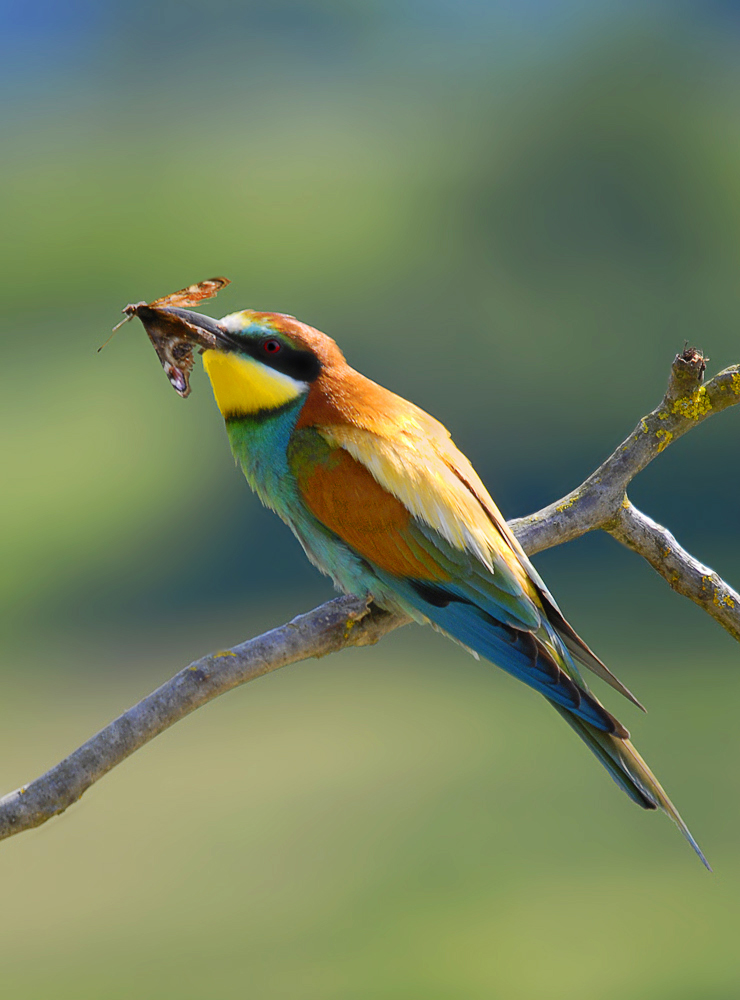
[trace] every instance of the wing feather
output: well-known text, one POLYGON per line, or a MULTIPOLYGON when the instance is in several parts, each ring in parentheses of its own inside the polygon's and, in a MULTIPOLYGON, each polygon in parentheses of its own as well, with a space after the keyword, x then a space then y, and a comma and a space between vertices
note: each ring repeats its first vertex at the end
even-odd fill
MULTIPOLYGON (((392 489, 369 467, 322 429, 304 428, 293 434, 289 450, 289 463, 306 506, 320 522, 371 564, 373 570, 405 603, 462 644, 484 656, 599 729, 623 737, 628 733, 588 691, 561 641, 545 617, 537 589, 511 549, 504 549, 504 536, 494 528, 475 497, 466 490, 457 476, 450 477, 456 491, 452 515, 439 484, 448 482, 439 459, 422 467, 407 454, 406 472, 427 502, 417 502, 412 512, 406 502, 407 491, 391 478, 392 489), (474 511, 477 521, 465 521, 465 510, 474 511), (478 554, 486 543, 486 563, 478 554), (478 535, 475 547, 467 542, 478 535)), ((392 464, 399 461, 400 449, 390 455, 392 464)))
POLYGON ((399 500, 421 523, 439 534, 452 549, 473 555, 471 571, 477 577, 493 575, 499 588, 540 602, 549 621, 560 633, 567 648, 578 661, 644 711, 643 706, 627 687, 610 671, 566 621, 554 599, 514 535, 469 461, 455 446, 443 425, 415 406, 398 434, 384 433, 355 426, 337 425, 320 429, 326 440, 344 449, 371 471, 375 479, 399 500))

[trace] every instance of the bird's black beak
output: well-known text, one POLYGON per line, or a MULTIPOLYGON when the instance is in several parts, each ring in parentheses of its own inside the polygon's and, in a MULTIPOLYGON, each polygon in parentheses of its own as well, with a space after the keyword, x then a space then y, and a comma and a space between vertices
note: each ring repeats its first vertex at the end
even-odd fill
POLYGON ((151 326, 164 327, 173 335, 177 330, 184 339, 190 340, 193 346, 198 346, 207 349, 229 350, 238 347, 226 328, 213 318, 190 310, 172 307, 160 307, 138 306, 136 313, 149 333, 151 326))

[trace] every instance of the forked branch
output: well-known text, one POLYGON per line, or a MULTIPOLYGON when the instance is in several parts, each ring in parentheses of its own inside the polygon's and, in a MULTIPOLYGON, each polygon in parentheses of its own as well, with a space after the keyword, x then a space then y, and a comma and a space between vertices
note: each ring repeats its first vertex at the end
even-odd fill
POLYGON ((672 443, 703 421, 740 401, 740 365, 727 368, 703 385, 705 363, 702 353, 694 348, 688 348, 674 359, 666 393, 660 404, 640 421, 632 432, 593 474, 569 494, 532 515, 508 522, 529 555, 582 536, 589 531, 600 528, 645 558, 673 589, 697 603, 723 626, 736 640, 740 641, 740 595, 710 569, 696 560, 679 545, 671 533, 634 507, 628 499, 626 491, 632 479, 672 443))
MULTIPOLYGON (((409 620, 347 595, 331 601, 289 623, 230 649, 197 660, 127 711, 42 776, 0 799, 0 840, 38 826, 75 803, 91 785, 149 741, 193 711, 227 691, 288 664, 336 652, 349 646, 370 645, 409 620)), ((630 481, 672 442, 711 415, 740 402, 740 366, 730 367, 703 385, 704 361, 701 353, 691 348, 675 358, 667 391, 660 405, 640 421, 634 431, 584 483, 560 500, 529 516, 509 523, 529 555, 601 528, 642 556, 678 591, 701 606, 740 642, 740 595, 711 570, 697 561, 679 545, 669 532, 632 506, 625 493, 630 481)))

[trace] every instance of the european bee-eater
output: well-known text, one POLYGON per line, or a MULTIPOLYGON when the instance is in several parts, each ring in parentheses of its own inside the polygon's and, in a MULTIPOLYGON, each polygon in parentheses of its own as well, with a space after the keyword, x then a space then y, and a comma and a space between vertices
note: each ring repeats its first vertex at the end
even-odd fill
MULTIPOLYGON (((632 700, 636 701, 570 626, 466 457, 457 449, 444 426, 420 408, 351 369, 333 339, 288 315, 244 310, 217 321, 186 309, 166 308, 159 312, 177 317, 199 334, 195 341, 206 345, 203 361, 236 458, 253 490, 294 532, 312 563, 346 593, 370 597, 381 607, 399 611, 436 629, 525 682, 548 700, 600 760, 621 788, 644 809, 661 808, 674 820, 704 863, 704 856, 660 784, 630 742, 628 732, 588 689, 575 661, 588 668, 632 700)), ((171 358, 162 361, 179 393, 187 395, 187 373, 175 370, 171 358)), ((127 308, 129 315, 152 311, 143 303, 127 308)))

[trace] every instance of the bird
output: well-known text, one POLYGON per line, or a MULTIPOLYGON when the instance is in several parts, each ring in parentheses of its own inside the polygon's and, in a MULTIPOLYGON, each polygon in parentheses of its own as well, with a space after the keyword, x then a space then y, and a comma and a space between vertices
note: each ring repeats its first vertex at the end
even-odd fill
POLYGON ((477 656, 492 662, 545 697, 634 802, 646 810, 663 810, 675 823, 709 870, 706 858, 665 791, 631 742, 629 732, 589 689, 581 668, 590 670, 639 707, 643 707, 571 627, 469 461, 456 446, 444 425, 413 403, 374 382, 350 366, 334 339, 287 314, 242 310, 216 320, 188 309, 167 309, 201 335, 202 360, 235 457, 254 493, 294 532, 310 561, 333 581, 338 591, 372 600, 377 605, 433 627, 477 656))

